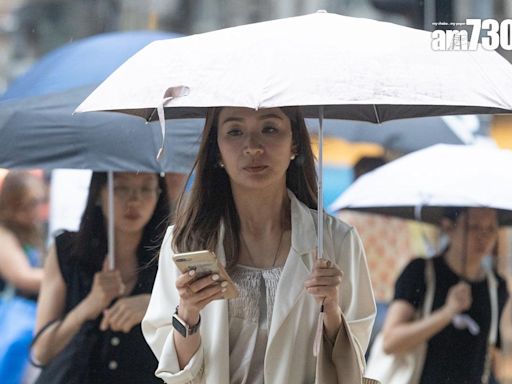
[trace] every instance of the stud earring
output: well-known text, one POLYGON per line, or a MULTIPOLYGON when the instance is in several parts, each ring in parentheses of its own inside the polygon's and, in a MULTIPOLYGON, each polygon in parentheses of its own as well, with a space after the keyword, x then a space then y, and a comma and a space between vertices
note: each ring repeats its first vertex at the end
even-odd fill
POLYGON ((218 162, 218 166, 222 168, 224 168, 224 164, 220 159, 218 162))
POLYGON ((292 154, 290 157, 290 160, 294 160, 296 158, 296 154, 292 154))

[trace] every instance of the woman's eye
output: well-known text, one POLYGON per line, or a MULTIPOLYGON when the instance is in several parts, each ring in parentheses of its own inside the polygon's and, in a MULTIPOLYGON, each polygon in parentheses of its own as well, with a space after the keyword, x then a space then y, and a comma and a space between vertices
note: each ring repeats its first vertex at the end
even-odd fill
POLYGON ((278 129, 276 127, 272 126, 268 125, 270 126, 266 126, 263 128, 263 132, 266 133, 274 133, 278 132, 278 129))
POLYGON ((114 188, 115 191, 120 191, 125 192, 129 190, 130 188, 131 187, 120 185, 115 185, 114 188))
POLYGON ((242 134, 242 131, 240 129, 236 128, 230 128, 229 130, 228 128, 227 134, 231 136, 238 136, 242 134))

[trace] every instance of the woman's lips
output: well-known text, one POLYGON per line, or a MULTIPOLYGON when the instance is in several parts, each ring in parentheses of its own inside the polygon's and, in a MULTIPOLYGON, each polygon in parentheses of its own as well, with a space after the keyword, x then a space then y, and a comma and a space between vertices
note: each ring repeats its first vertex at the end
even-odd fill
POLYGON ((136 220, 140 218, 142 216, 138 213, 134 212, 130 213, 128 213, 124 215, 125 218, 129 220, 136 220))
POLYGON ((257 173, 262 171, 269 167, 265 165, 261 165, 257 166, 248 166, 243 169, 251 173, 257 173))

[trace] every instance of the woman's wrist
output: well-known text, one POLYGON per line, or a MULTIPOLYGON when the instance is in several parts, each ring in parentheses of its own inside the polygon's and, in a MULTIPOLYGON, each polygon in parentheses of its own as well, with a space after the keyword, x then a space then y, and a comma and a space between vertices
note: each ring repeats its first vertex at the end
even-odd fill
POLYGON ((95 319, 101 314, 102 310, 97 308, 97 306, 92 298, 88 295, 76 308, 76 313, 78 317, 83 319, 83 321, 87 321, 95 319))
POLYGON ((180 304, 178 307, 178 316, 190 326, 193 326, 199 322, 200 317, 200 313, 197 311, 191 310, 184 307, 180 304))
POLYGON ((442 312, 443 316, 448 323, 452 321, 453 319, 458 313, 454 308, 446 304, 441 308, 441 314, 442 312))
POLYGON ((324 306, 324 323, 325 333, 328 339, 332 341, 335 340, 340 328, 342 321, 342 313, 341 309, 337 303, 334 305, 328 305, 324 306))

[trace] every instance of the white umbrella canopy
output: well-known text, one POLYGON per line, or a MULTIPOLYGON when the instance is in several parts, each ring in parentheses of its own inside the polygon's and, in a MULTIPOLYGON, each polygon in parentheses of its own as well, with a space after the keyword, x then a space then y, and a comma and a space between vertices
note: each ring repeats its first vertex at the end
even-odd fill
POLYGON ((512 225, 512 151, 487 146, 471 145, 467 146, 439 144, 404 156, 360 177, 330 206, 332 210, 351 209, 379 213, 438 224, 444 207, 485 207, 498 209, 498 218, 501 225, 512 225))
MULTIPOLYGON (((289 106, 302 106, 306 117, 358 120, 380 123, 389 120, 413 117, 462 114, 512 113, 512 66, 497 53, 479 48, 474 51, 442 52, 433 51, 431 33, 368 19, 347 17, 320 11, 314 14, 240 26, 181 38, 153 42, 126 61, 110 76, 77 108, 77 112, 96 111, 116 111, 138 115, 148 120, 159 119, 164 135, 166 118, 204 117, 208 107, 232 106, 256 109, 289 106)), ((323 210, 322 191, 322 129, 319 131, 319 210, 323 210)), ((322 239, 323 223, 319 214, 318 238, 322 239)), ((318 242, 318 255, 322 258, 322 241, 318 242)))
POLYGON ((241 106, 256 109, 285 106, 303 106, 307 117, 319 116, 318 106, 324 106, 323 117, 377 122, 410 117, 474 113, 503 113, 512 111, 512 66, 497 53, 480 48, 474 51, 433 51, 431 33, 388 23, 321 12, 314 14, 240 26, 181 38, 153 42, 129 59, 89 96, 78 108, 79 112, 105 110, 126 112, 142 116, 147 120, 157 119, 155 108, 164 105, 166 118, 203 116, 208 106, 241 106))

